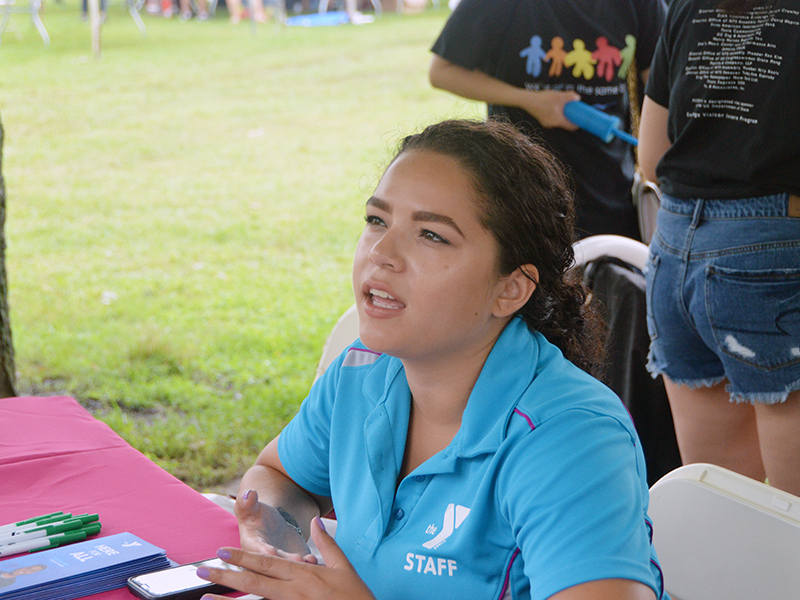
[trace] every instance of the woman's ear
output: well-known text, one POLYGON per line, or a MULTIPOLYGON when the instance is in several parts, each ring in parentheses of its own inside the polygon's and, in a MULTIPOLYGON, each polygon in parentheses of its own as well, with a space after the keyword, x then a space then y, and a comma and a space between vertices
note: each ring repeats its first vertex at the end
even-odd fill
POLYGON ((538 270, 534 265, 527 264, 521 266, 510 274, 502 278, 499 283, 500 289, 495 301, 493 315, 497 317, 507 317, 513 315, 525 305, 535 290, 538 284, 538 270))

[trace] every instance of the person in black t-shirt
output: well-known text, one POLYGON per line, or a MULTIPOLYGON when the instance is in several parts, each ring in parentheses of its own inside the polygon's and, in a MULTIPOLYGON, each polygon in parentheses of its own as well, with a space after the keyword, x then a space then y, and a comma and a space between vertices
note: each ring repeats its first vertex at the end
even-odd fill
POLYGON ((531 136, 543 142, 570 171, 576 195, 577 213, 576 232, 580 237, 597 234, 617 234, 639 239, 638 219, 631 195, 635 158, 631 146, 617 138, 608 143, 578 128, 564 117, 563 108, 567 102, 579 99, 621 119, 626 128, 629 120, 627 75, 635 56, 640 74, 645 78, 667 7, 661 0, 461 0, 434 45, 429 74, 432 85, 464 97, 487 102, 489 117, 504 117, 531 136))
POLYGON ((673 0, 648 79, 640 130, 639 159, 645 176, 659 183, 663 194, 656 234, 652 241, 648 274, 648 326, 651 337, 649 369, 664 376, 683 462, 715 463, 800 496, 800 222, 800 113, 797 109, 797 94, 800 89, 800 3, 796 0, 673 0))

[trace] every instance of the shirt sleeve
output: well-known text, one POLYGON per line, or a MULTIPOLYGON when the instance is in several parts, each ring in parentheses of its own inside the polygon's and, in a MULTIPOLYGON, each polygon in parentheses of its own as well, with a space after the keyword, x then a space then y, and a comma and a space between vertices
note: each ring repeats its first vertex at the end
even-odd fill
POLYGON ((668 73, 669 63, 669 55, 665 37, 661 36, 654 55, 645 89, 645 94, 662 107, 668 107, 670 94, 668 73))
POLYGON ((509 521, 523 559, 525 574, 529 578, 532 600, 543 600, 564 589, 590 581, 609 578, 622 578, 641 582, 651 587, 660 598, 660 584, 651 564, 651 547, 646 512, 646 484, 643 485, 643 456, 637 458, 636 440, 617 419, 575 408, 562 413, 539 425, 519 442, 500 481, 502 512, 509 521))
POLYGON ((640 25, 636 42, 636 51, 638 70, 643 71, 650 67, 667 15, 667 6, 663 0, 639 0, 638 21, 640 25))
POLYGON ((492 75, 498 62, 501 44, 506 27, 507 15, 512 15, 514 0, 462 0, 447 21, 440 35, 432 47, 432 52, 450 62, 467 69, 476 69, 492 75))
POLYGON ((673 10, 670 13, 667 17, 658 40, 652 59, 650 66, 650 70, 645 89, 645 94, 662 107, 667 107, 669 104, 670 88, 670 77, 669 73, 670 57, 670 45, 669 43, 673 10))

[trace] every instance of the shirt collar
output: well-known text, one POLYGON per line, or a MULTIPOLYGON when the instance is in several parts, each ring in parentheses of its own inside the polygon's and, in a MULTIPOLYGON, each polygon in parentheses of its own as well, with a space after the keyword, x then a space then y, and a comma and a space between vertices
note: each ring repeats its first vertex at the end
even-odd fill
MULTIPOLYGON (((532 333, 522 319, 518 317, 511 320, 500 335, 486 361, 468 401, 462 420, 461 427, 448 448, 459 456, 468 457, 496 450, 504 439, 507 423, 522 395, 532 383, 538 363, 541 343, 544 339, 541 335, 532 333)), ((365 380, 363 392, 378 405, 387 404, 386 409, 394 426, 407 426, 410 395, 401 360, 385 355, 374 364, 384 363, 384 368, 373 368, 365 380), (406 411, 402 419, 398 411, 406 411)), ((395 437, 400 436, 405 439, 406 431, 395 431, 395 437)))
POLYGON ((462 420, 462 425, 452 444, 459 456, 468 457, 496 450, 504 439, 508 421, 523 394, 530 386, 534 378, 539 356, 539 345, 540 337, 530 331, 523 320, 518 317, 511 320, 495 344, 484 366, 468 401, 462 420))

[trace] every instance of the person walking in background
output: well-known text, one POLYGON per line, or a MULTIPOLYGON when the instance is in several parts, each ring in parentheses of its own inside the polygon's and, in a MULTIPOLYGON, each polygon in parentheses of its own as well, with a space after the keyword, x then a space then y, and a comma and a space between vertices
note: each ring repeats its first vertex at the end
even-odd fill
MULTIPOLYGON (((100 16, 101 22, 105 22, 107 14, 107 10, 108 0, 100 0, 100 16)), ((81 9, 81 17, 83 21, 88 21, 88 0, 82 0, 81 9)))
POLYGON ((769 484, 800 496, 800 152, 800 112, 796 107, 800 86, 800 3, 796 0, 673 0, 647 83, 640 130, 639 160, 645 176, 660 184, 663 197, 647 272, 647 313, 651 344, 649 369, 664 376, 683 462, 712 462, 769 484))
MULTIPOLYGON (((252 19, 258 23, 267 23, 267 17, 264 2, 264 0, 249 0, 249 10, 252 11, 252 19)), ((243 13, 243 9, 241 0, 226 0, 226 4, 229 14, 230 22, 236 24, 242 20, 243 13)))
MULTIPOLYGON (((191 19, 194 14, 193 9, 191 4, 191 0, 179 0, 180 14, 180 20, 185 21, 191 19)), ((208 10, 208 0, 197 0, 197 18, 201 21, 207 20, 209 15, 208 10)))
POLYGON ((643 78, 650 63, 666 10, 663 0, 643 0, 631 3, 618 0, 462 0, 452 14, 432 49, 429 77, 433 86, 467 98, 487 102, 489 116, 504 116, 529 135, 542 141, 569 169, 576 193, 577 213, 576 231, 579 237, 595 234, 618 234, 640 239, 638 219, 632 199, 631 189, 634 175, 634 156, 630 145, 616 138, 609 143, 579 129, 564 117, 563 107, 569 101, 581 99, 606 113, 619 117, 623 123, 629 123, 628 72, 631 61, 622 59, 635 53, 643 78))

